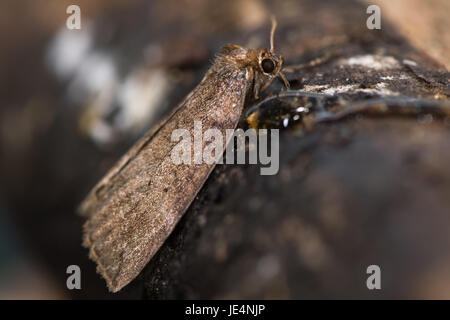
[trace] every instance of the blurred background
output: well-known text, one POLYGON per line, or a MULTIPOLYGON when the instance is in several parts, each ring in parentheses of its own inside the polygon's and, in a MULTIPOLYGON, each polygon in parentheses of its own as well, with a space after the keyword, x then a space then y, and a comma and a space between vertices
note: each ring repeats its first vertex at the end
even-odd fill
MULTIPOLYGON (((327 20, 333 29, 333 16, 328 13, 315 16, 316 11, 309 11, 310 20, 307 24, 296 15, 298 8, 307 10, 312 1, 283 1, 243 0, 237 1, 175 0, 154 1, 134 0, 59 1, 47 0, 3 0, 0 4, 0 145, 0 299, 76 299, 99 298, 140 298, 142 293, 141 288, 132 285, 116 295, 109 294, 103 281, 95 271, 95 265, 87 258, 87 250, 81 247, 81 232, 82 220, 75 212, 77 206, 90 189, 139 136, 171 110, 201 79, 217 51, 228 41, 252 47, 267 46, 270 14, 278 15, 280 30, 287 21, 306 34, 317 31, 313 25, 314 19, 327 20), (82 290, 66 290, 66 267, 75 264, 82 269, 82 290), (76 3, 81 9, 81 30, 70 30, 66 27, 67 7, 76 3)), ((450 67, 450 2, 446 0, 422 1, 393 0, 389 1, 318 1, 317 7, 341 6, 349 12, 360 12, 359 28, 365 28, 366 8, 368 4, 379 4, 384 18, 419 51, 423 51, 443 69, 450 67)), ((295 48, 290 44, 290 30, 281 31, 276 43, 283 53, 290 46, 290 58, 303 55, 307 50, 300 40, 295 48)))

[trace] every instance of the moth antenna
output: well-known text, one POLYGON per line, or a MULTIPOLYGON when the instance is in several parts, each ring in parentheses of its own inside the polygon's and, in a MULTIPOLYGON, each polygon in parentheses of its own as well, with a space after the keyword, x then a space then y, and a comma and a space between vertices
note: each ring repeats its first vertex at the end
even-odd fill
POLYGON ((277 26, 277 22, 274 16, 272 14, 271 18, 271 22, 272 26, 271 25, 270 40, 270 53, 273 53, 274 51, 274 34, 277 26))

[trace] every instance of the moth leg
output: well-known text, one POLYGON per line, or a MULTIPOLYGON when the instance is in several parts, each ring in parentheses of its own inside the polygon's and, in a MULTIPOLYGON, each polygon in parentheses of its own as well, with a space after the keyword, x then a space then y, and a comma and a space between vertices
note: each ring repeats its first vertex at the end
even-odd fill
POLYGON ((255 86, 254 97, 255 101, 259 99, 259 93, 264 91, 265 90, 260 88, 262 88, 262 85, 260 84, 256 85, 255 86))
MULTIPOLYGON (((266 82, 261 85, 258 86, 259 91, 257 92, 264 92, 273 82, 276 78, 277 77, 273 77, 266 82)), ((281 72, 277 75, 279 75, 283 82, 285 86, 285 90, 290 90, 290 86, 289 83, 284 75, 281 72)), ((257 97, 256 95, 255 98, 257 97)))
MULTIPOLYGON (((254 100, 258 100, 259 98, 259 93, 265 90, 264 85, 265 84, 263 84, 259 75, 256 71, 254 77, 254 81, 253 92, 254 100)), ((272 81, 268 82, 271 83, 271 82, 272 81)))
POLYGON ((287 79, 284 74, 280 71, 278 75, 279 75, 283 82, 285 86, 286 91, 287 90, 290 90, 290 85, 287 79))

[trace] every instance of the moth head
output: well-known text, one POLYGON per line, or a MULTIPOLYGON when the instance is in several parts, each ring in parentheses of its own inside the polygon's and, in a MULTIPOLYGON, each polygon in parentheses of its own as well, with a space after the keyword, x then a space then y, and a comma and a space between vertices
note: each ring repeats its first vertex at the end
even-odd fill
POLYGON ((277 55, 271 52, 266 49, 261 49, 258 58, 258 67, 259 71, 265 75, 270 76, 275 76, 279 74, 282 68, 283 64, 283 59, 281 55, 277 55))
POLYGON ((287 89, 289 89, 289 84, 286 78, 282 72, 283 63, 283 59, 281 55, 275 54, 274 49, 274 35, 277 25, 275 18, 273 16, 271 17, 272 25, 270 36, 270 48, 269 50, 265 48, 259 50, 257 67, 259 72, 260 72, 266 76, 272 77, 279 76, 283 81, 287 89))
POLYGON ((256 72, 266 76, 259 79, 264 80, 278 76, 282 79, 287 89, 289 88, 289 84, 282 72, 283 64, 283 57, 274 53, 274 33, 277 25, 276 20, 272 16, 272 27, 270 35, 270 49, 265 48, 259 49, 246 49, 240 46, 233 44, 228 44, 223 48, 222 52, 219 56, 219 58, 223 59, 228 63, 236 64, 240 68, 251 68, 252 74, 256 72))

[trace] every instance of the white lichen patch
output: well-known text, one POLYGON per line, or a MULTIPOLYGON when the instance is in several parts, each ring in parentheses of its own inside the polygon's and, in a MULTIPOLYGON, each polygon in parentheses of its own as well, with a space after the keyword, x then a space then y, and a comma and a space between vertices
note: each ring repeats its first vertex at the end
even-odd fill
POLYGON ((329 87, 329 85, 305 85, 302 90, 305 91, 310 91, 314 92, 316 91, 320 91, 329 87))
POLYGON ((332 95, 341 93, 345 93, 350 91, 354 91, 357 87, 357 85, 356 84, 353 84, 349 85, 344 85, 336 87, 329 88, 322 91, 323 93, 332 95))
POLYGON ((388 81, 403 80, 411 79, 412 78, 407 75, 403 74, 397 77, 395 76, 381 76, 380 79, 384 81, 388 81))
POLYGON ((398 68, 399 64, 397 60, 392 56, 372 55, 359 55, 340 61, 341 64, 353 66, 362 66, 371 69, 381 70, 382 69, 391 69, 398 68))
POLYGON ((411 79, 411 77, 407 75, 403 74, 399 76, 398 80, 406 80, 411 79))
POLYGON ((414 61, 408 59, 404 59, 403 61, 403 65, 404 64, 412 66, 417 66, 417 63, 414 61))
POLYGON ((384 83, 382 82, 375 85, 374 88, 361 88, 356 90, 356 92, 362 92, 376 95, 385 96, 394 96, 399 94, 396 92, 394 92, 386 88, 386 83, 384 83))
POLYGON ((333 95, 345 93, 359 93, 361 92, 375 95, 386 96, 394 96, 399 94, 390 90, 386 88, 387 84, 385 82, 381 82, 370 88, 359 88, 359 84, 352 84, 339 86, 335 87, 331 87, 328 85, 315 85, 305 86, 303 90, 308 91, 318 92, 326 94, 333 95))

